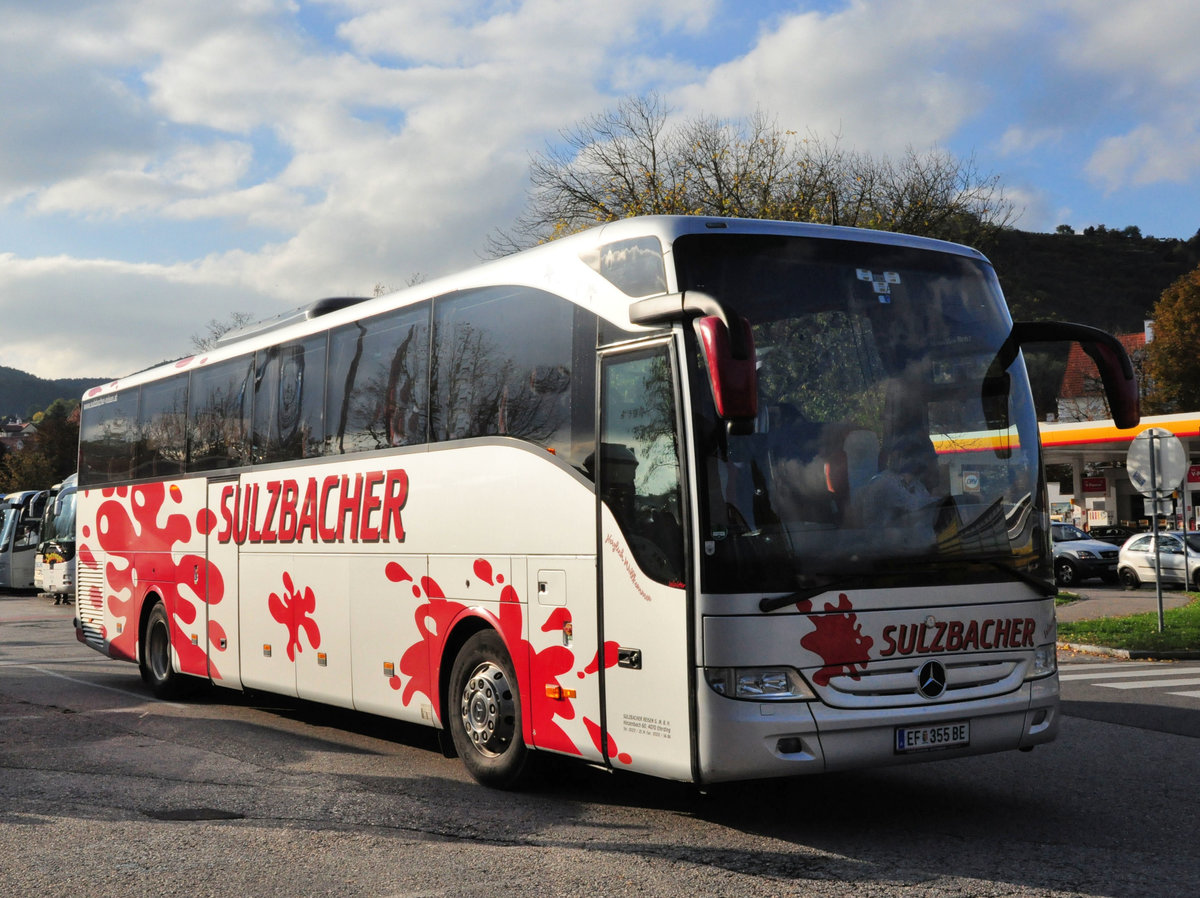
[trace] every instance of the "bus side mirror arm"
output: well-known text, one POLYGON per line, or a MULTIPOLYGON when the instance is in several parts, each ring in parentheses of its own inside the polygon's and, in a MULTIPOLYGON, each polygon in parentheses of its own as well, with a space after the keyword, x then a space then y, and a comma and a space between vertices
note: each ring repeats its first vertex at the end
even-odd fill
POLYGON ((700 316, 697 326, 704 354, 717 413, 728 424, 731 433, 742 434, 752 432, 757 412, 757 383, 756 356, 752 332, 748 321, 710 295, 697 291, 688 291, 635 301, 630 307, 631 323, 647 325, 663 324, 700 316))
POLYGON ((1079 342, 1085 353, 1095 362, 1103 384, 1115 425, 1120 429, 1130 429, 1140 422, 1140 402, 1136 378, 1131 361, 1124 347, 1117 338, 1105 331, 1090 326, 1068 322, 1048 321, 1015 322, 1009 336, 1002 345, 985 378, 985 394, 1000 392, 987 386, 999 384, 1021 348, 1028 344, 1042 342, 1079 342))

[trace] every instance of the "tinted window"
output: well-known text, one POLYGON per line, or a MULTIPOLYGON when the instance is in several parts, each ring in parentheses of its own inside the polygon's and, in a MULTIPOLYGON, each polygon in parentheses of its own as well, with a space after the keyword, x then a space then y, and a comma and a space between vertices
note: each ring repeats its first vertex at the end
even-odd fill
POLYGON ((435 333, 431 396, 432 439, 445 440, 498 435, 530 440, 572 458, 572 396, 593 379, 590 360, 575 359, 574 307, 557 296, 525 288, 505 287, 471 291, 438 299, 435 304, 435 333))
POLYGON ((583 256, 582 260, 628 296, 642 297, 666 292, 666 276, 661 243, 657 237, 647 236, 609 243, 583 256))
POLYGON ((135 448, 134 477, 168 477, 183 473, 187 455, 186 431, 188 390, 187 375, 179 375, 162 381, 144 385, 141 390, 138 423, 138 438, 135 448))
POLYGON ((199 471, 238 466, 248 463, 246 436, 249 426, 251 396, 249 389, 253 357, 242 357, 198 369, 192 373, 192 399, 190 415, 190 470, 199 471))
POLYGON ((114 482, 128 478, 130 474, 137 417, 139 391, 135 388, 116 394, 111 394, 84 405, 81 422, 80 443, 81 464, 80 483, 87 485, 114 482))
POLYGON ((255 462, 282 461, 320 455, 323 433, 326 335, 316 337, 259 351, 256 362, 252 443, 255 462))
POLYGON ((603 371, 604 390, 601 447, 601 496, 620 526, 641 569, 658 582, 683 584, 684 566, 680 471, 673 378, 669 354, 664 347, 605 359, 603 371))
POLYGON ((347 325, 333 332, 330 339, 326 415, 325 454, 334 454, 424 443, 426 436, 426 384, 428 361, 428 305, 422 305, 347 325))

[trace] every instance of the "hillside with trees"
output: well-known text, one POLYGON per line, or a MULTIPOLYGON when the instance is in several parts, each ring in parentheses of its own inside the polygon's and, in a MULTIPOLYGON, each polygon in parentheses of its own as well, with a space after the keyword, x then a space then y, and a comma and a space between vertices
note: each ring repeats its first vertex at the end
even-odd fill
POLYGON ((37 412, 48 408, 56 399, 79 400, 87 389, 109 382, 112 378, 92 378, 86 377, 54 379, 44 379, 14 368, 0 366, 0 418, 13 417, 28 421, 37 412))
POLYGON ((1153 307, 1167 287, 1200 264, 1200 231, 1188 241, 1142 236, 1136 225, 1117 230, 1101 226, 1074 233, 1065 224, 1054 234, 1030 233, 1008 228, 991 234, 979 246, 993 262, 1015 319, 1049 318, 1084 323, 1118 333, 1142 332, 1144 321, 1153 317, 1153 307))

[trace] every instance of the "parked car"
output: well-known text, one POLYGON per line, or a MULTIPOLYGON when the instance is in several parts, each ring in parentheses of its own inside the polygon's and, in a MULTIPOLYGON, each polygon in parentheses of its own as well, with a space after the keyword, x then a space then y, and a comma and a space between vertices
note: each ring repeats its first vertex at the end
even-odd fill
MULTIPOLYGON (((1189 532, 1185 535, 1183 531, 1160 532, 1158 537, 1160 549, 1158 563, 1161 570, 1163 584, 1171 583, 1185 586, 1190 583, 1200 589, 1200 532, 1189 532)), ((1136 589, 1143 583, 1154 583, 1156 579, 1154 534, 1144 532, 1129 540, 1119 551, 1118 574, 1123 585, 1129 589, 1136 589)))
POLYGON ((1086 579, 1100 578, 1107 583, 1118 583, 1118 563, 1119 549, 1110 543, 1090 538, 1087 533, 1071 524, 1052 523, 1052 534, 1055 580, 1061 586, 1072 586, 1086 579))
POLYGON ((1089 528, 1089 536, 1094 539, 1120 546, 1138 532, 1126 527, 1111 525, 1102 525, 1089 528))

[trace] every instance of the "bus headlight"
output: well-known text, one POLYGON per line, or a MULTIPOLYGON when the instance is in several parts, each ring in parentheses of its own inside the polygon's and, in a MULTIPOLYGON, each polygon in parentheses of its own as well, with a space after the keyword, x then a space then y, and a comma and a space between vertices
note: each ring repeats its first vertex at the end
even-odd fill
POLYGON ((1026 676, 1026 680, 1042 678, 1057 672, 1057 650, 1054 642, 1036 647, 1034 651, 1033 662, 1026 676))
POLYGON ((810 701, 816 699, 816 695, 796 670, 789 667, 768 667, 764 668, 705 668, 705 677, 710 687, 718 694, 739 700, 762 701, 810 701))

